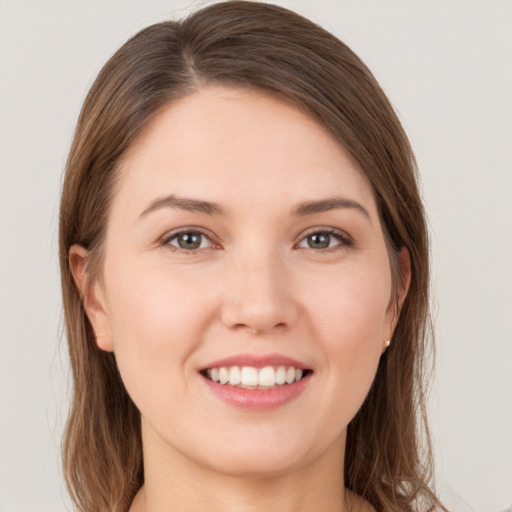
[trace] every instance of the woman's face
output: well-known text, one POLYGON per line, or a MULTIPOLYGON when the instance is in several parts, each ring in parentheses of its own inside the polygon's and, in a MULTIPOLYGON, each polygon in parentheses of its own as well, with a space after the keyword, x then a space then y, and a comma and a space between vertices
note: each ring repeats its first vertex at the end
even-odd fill
POLYGON ((185 460, 222 473, 244 475, 282 474, 332 456, 338 465, 343 452, 346 428, 362 404, 374 378, 379 359, 394 326, 390 265, 372 188, 356 164, 318 123, 291 105, 253 91, 211 86, 171 105, 152 122, 122 164, 109 218, 102 271, 86 304, 101 349, 114 351, 125 387, 141 413, 145 458, 185 460))

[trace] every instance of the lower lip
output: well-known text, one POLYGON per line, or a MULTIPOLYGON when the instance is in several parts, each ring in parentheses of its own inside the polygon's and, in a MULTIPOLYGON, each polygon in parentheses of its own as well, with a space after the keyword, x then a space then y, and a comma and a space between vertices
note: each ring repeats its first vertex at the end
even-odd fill
POLYGON ((228 404, 237 408, 255 411, 263 411, 275 409, 285 404, 298 397, 305 389, 309 383, 312 374, 309 374, 297 382, 263 390, 238 388, 227 384, 222 384, 214 382, 202 376, 201 377, 209 388, 215 395, 228 404))

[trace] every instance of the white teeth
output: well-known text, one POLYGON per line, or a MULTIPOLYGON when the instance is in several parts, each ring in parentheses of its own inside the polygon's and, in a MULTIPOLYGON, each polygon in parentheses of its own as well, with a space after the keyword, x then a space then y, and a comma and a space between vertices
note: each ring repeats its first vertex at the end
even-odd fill
POLYGON ((275 385, 275 372, 273 367, 264 367, 259 371, 258 384, 261 387, 270 387, 275 385))
POLYGON ((258 386, 258 369, 251 367, 243 367, 241 371, 241 384, 245 386, 258 386))
POLYGON ((275 381, 276 384, 281 385, 285 383, 286 381, 286 368, 283 366, 279 366, 276 372, 275 381))
POLYGON ((303 370, 284 366, 275 367, 269 366, 261 368, 232 366, 233 367, 222 367, 207 369, 206 376, 213 381, 222 384, 228 384, 232 386, 247 388, 270 388, 286 384, 290 384, 300 381, 303 375, 303 370))
POLYGON ((229 376, 227 368, 223 367, 219 368, 219 381, 221 384, 225 384, 228 382, 229 378, 229 376))
POLYGON ((229 369, 229 384, 232 385, 237 385, 241 383, 241 373, 239 367, 235 366, 229 369))

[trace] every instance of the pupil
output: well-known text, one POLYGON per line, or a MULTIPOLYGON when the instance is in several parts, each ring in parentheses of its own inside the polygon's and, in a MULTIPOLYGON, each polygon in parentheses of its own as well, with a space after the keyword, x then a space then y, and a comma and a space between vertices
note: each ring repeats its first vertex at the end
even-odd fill
POLYGON ((309 245, 313 248, 328 248, 330 239, 329 235, 325 233, 317 233, 309 236, 310 240, 312 243, 309 245))
POLYGON ((189 234, 184 234, 179 237, 179 246, 184 249, 195 249, 200 247, 200 234, 194 233, 187 233, 189 234))

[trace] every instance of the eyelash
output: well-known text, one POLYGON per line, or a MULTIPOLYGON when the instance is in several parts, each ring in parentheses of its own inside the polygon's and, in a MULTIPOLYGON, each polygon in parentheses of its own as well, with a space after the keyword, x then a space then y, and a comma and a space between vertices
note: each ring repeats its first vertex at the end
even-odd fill
MULTIPOLYGON (((338 230, 331 228, 321 228, 312 230, 306 233, 300 241, 299 243, 305 240, 312 235, 319 234, 328 235, 338 240, 339 244, 335 246, 317 250, 312 248, 308 248, 315 252, 323 254, 337 251, 341 248, 348 248, 353 246, 354 244, 353 240, 346 234, 338 230)), ((206 248, 191 249, 191 250, 184 249, 171 245, 170 242, 175 239, 187 234, 192 234, 199 235, 206 238, 211 241, 207 233, 199 229, 187 229, 176 232, 164 237, 161 242, 161 245, 171 247, 173 251, 182 253, 188 255, 193 255, 206 248)))
POLYGON ((199 235, 206 238, 211 241, 209 236, 204 232, 200 230, 196 229, 186 229, 173 233, 169 236, 164 237, 162 241, 163 246, 171 247, 174 252, 182 253, 188 255, 193 255, 205 248, 194 249, 188 250, 173 246, 170 243, 172 240, 180 237, 186 234, 192 234, 199 235))
POLYGON ((335 246, 317 250, 310 248, 309 249, 313 250, 322 254, 327 253, 334 252, 342 248, 346 248, 354 246, 353 240, 345 233, 341 231, 330 228, 320 228, 322 229, 315 228, 304 235, 300 242, 305 240, 312 235, 318 234, 322 234, 327 235, 336 239, 340 243, 335 246))

